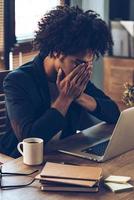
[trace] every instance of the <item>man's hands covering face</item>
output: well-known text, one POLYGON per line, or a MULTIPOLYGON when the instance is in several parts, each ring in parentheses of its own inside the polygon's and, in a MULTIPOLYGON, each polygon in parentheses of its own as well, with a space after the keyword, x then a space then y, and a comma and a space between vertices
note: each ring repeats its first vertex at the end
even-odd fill
POLYGON ((91 75, 91 65, 86 66, 88 65, 84 63, 77 66, 77 67, 73 69, 73 71, 69 73, 66 77, 63 74, 63 72, 61 68, 59 70, 57 75, 57 79, 56 83, 59 90, 60 96, 63 96, 65 98, 71 99, 72 101, 77 98, 83 93, 86 88, 88 82, 89 82, 91 75))

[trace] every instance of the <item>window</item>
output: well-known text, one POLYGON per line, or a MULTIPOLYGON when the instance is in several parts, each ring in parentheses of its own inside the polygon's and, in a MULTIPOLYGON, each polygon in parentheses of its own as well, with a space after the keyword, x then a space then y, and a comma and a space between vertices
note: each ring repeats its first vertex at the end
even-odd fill
POLYGON ((17 43, 28 41, 34 38, 34 33, 36 29, 37 31, 38 26, 38 22, 44 14, 58 5, 60 5, 60 0, 37 0, 39 1, 31 0, 25 0, 21 1, 17 0, 15 2, 15 32, 17 43))
POLYGON ((4 0, 4 64, 6 69, 9 69, 9 54, 12 50, 14 54, 18 54, 18 52, 27 52, 31 51, 33 47, 32 43, 34 36, 35 29, 36 31, 38 22, 43 15, 48 11, 52 9, 58 5, 63 5, 67 4, 68 5, 70 4, 70 0, 4 0))

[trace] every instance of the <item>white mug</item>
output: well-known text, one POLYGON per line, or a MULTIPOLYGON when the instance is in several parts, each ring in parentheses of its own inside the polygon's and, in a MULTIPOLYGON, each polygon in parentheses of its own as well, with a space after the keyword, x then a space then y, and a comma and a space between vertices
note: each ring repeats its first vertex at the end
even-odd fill
POLYGON ((24 164, 31 165, 38 165, 42 163, 43 161, 43 139, 37 138, 26 138, 28 139, 24 139, 22 142, 18 143, 17 148, 19 152, 23 155, 23 160, 24 164), (21 145, 23 145, 23 150, 22 152, 21 145))

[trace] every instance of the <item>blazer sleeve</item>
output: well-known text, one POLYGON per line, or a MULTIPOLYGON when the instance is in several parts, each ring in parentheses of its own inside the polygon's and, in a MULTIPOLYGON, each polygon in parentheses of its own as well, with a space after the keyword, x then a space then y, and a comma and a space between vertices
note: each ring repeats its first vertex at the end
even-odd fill
POLYGON ((44 111, 43 115, 42 115, 37 118, 37 115, 35 118, 35 110, 33 107, 30 97, 29 92, 33 89, 29 87, 30 81, 27 76, 20 74, 22 73, 11 72, 6 78, 3 85, 5 94, 6 105, 9 119, 13 130, 15 134, 19 141, 23 140, 24 138, 31 137, 38 137, 42 138, 46 142, 50 140, 55 134, 64 128, 65 124, 65 119, 59 111, 53 108, 48 108, 48 109, 44 111), (27 88, 23 86, 27 84, 27 88))
POLYGON ((96 87, 93 83, 89 82, 85 91, 85 93, 86 93, 91 96, 96 100, 97 104, 96 110, 92 112, 88 112, 93 115, 99 119, 108 123, 116 123, 119 117, 120 113, 119 109, 116 103, 102 91, 96 87))

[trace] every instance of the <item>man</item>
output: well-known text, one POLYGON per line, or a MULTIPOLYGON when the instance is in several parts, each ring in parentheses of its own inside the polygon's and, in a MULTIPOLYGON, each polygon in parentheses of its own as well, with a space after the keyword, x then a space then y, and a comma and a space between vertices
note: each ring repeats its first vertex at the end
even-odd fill
POLYGON ((61 138, 64 138, 70 135, 75 134, 77 129, 81 129, 80 121, 80 117, 82 114, 86 116, 90 114, 101 120, 111 123, 115 123, 119 116, 119 110, 115 102, 108 97, 100 90, 93 85, 90 80, 92 71, 92 66, 94 58, 104 54, 113 44, 110 33, 106 24, 95 12, 91 11, 85 12, 78 8, 72 7, 73 8, 59 6, 45 15, 39 23, 39 29, 36 33, 35 41, 40 51, 39 55, 32 61, 11 72, 6 78, 4 82, 4 88, 6 97, 7 115, 8 113, 7 133, 1 140, 0 147, 3 152, 14 157, 20 156, 19 155, 16 148, 18 142, 28 137, 39 137, 44 139, 45 143, 50 140, 53 136, 59 132, 61 132, 61 138))

